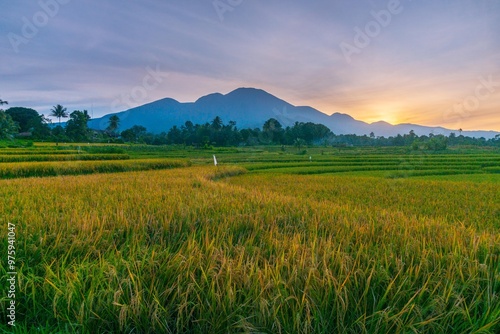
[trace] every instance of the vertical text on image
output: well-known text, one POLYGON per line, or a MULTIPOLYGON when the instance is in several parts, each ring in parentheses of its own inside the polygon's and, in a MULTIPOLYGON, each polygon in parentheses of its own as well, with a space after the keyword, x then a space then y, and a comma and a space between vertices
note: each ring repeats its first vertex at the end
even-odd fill
POLYGON ((8 325, 15 326, 16 314, 16 283, 17 279, 16 264, 16 228, 15 224, 8 222, 8 229, 7 236, 8 234, 7 262, 7 266, 8 270, 7 274, 8 292, 7 296, 8 300, 7 315, 8 321, 8 325))

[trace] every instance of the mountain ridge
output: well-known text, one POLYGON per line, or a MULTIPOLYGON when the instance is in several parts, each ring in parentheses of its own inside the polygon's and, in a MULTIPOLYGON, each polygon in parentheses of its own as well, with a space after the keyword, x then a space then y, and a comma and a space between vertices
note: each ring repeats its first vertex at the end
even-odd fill
MULTIPOLYGON (((411 129, 418 135, 440 134, 447 135, 458 130, 407 123, 393 125, 382 120, 377 122, 369 123, 357 120, 348 114, 338 112, 328 115, 310 106, 296 106, 261 89, 246 87, 240 87, 226 94, 213 93, 202 96, 193 102, 180 102, 172 98, 168 97, 123 111, 106 115, 89 121, 89 127, 98 130, 104 130, 108 124, 109 117, 116 114, 120 119, 119 131, 138 125, 146 127, 148 131, 155 133, 166 132, 173 126, 183 126, 187 120, 197 125, 209 122, 219 115, 224 122, 235 121, 238 128, 261 128, 265 121, 271 118, 277 119, 284 127, 291 126, 296 122, 310 122, 323 124, 336 134, 347 134, 366 135, 373 133, 377 136, 386 137, 407 134, 411 129)), ((492 131, 478 130, 476 131, 461 131, 464 136, 493 138, 500 132, 492 131)))

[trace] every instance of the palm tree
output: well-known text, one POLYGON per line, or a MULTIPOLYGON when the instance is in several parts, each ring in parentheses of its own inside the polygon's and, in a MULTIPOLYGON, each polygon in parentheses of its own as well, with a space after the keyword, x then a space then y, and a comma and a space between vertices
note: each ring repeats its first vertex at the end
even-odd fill
POLYGON ((1 99, 0 100, 0 105, 8 104, 8 102, 1 99))
POLYGON ((216 116, 212 122, 211 125, 212 128, 216 130, 220 130, 222 127, 223 123, 222 119, 218 116, 216 116))
POLYGON ((108 125, 107 130, 111 132, 112 133, 114 133, 115 130, 118 129, 120 122, 120 120, 118 116, 116 115, 114 115, 110 117, 108 121, 108 125))
POLYGON ((59 105, 55 106, 51 109, 51 113, 50 116, 59 118, 59 126, 61 122, 61 118, 67 118, 68 116, 67 112, 66 114, 67 109, 62 106, 58 104, 59 105))

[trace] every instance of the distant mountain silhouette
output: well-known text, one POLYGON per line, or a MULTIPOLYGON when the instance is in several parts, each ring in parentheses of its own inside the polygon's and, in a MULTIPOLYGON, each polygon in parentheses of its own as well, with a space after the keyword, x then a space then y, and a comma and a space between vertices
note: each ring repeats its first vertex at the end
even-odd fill
MULTIPOLYGON (((235 120, 237 128, 261 128, 265 121, 271 118, 277 119, 284 127, 291 126, 296 122, 310 122, 323 124, 330 128, 334 134, 348 134, 367 135, 372 132, 377 136, 395 136, 399 134, 405 134, 412 130, 418 135, 439 134, 449 135, 452 131, 459 135, 457 130, 452 130, 439 127, 430 127, 411 124, 392 125, 382 121, 369 124, 355 119, 349 115, 340 113, 335 113, 329 116, 311 107, 305 106, 295 106, 260 89, 250 88, 239 88, 225 95, 216 93, 201 97, 196 102, 182 103, 170 98, 163 99, 121 112, 106 115, 89 121, 89 128, 103 130, 107 127, 110 116, 117 115, 120 119, 120 131, 136 125, 144 126, 148 131, 155 133, 166 132, 173 126, 182 126, 186 121, 190 121, 197 125, 212 121, 216 116, 220 116, 224 123, 235 120)), ((463 136, 492 138, 499 132, 489 131, 462 131, 463 136)))

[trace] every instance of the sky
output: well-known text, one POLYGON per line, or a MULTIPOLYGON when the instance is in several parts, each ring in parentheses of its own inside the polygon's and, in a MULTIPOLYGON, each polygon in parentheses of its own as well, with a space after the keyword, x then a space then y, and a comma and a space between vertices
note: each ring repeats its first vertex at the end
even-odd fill
POLYGON ((293 0, 284 1, 268 0, 35 0, 3 1, 0 16, 0 99, 7 100, 10 106, 30 107, 47 116, 54 105, 61 104, 70 111, 87 109, 95 118, 167 97, 183 102, 190 102, 215 91, 225 94, 239 87, 260 88, 294 105, 309 105, 327 114, 340 112, 369 123, 381 120, 394 124, 408 123, 468 130, 500 130, 500 0, 316 0, 312 2, 293 0))

